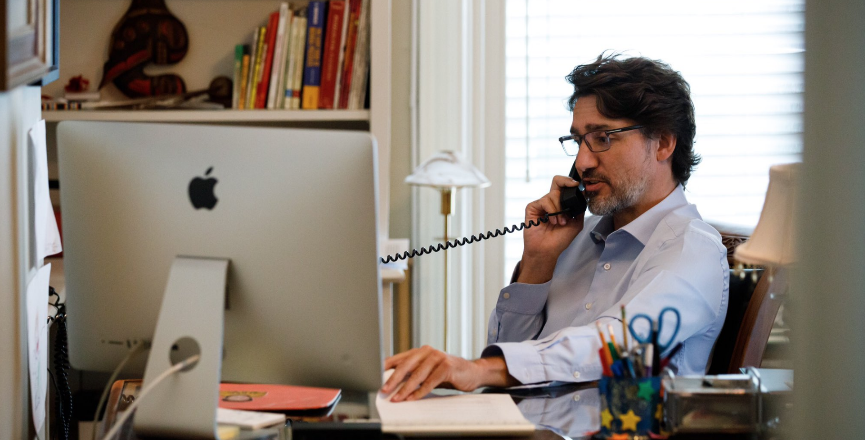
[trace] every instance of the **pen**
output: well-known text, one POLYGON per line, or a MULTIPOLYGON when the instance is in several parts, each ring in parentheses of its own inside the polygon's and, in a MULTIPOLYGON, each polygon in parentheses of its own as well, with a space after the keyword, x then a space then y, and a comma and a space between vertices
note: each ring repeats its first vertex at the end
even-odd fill
POLYGON ((667 366, 672 359, 682 347, 684 345, 680 342, 673 348, 665 358, 661 361, 660 368, 662 369, 667 366))
POLYGON ((652 350, 652 365, 654 373, 660 373, 660 361, 661 349, 658 342, 659 338, 659 326, 658 321, 653 321, 652 324, 651 338, 652 350))
POLYGON ((650 378, 653 374, 653 370, 654 346, 651 344, 647 344, 644 353, 645 376, 650 378))

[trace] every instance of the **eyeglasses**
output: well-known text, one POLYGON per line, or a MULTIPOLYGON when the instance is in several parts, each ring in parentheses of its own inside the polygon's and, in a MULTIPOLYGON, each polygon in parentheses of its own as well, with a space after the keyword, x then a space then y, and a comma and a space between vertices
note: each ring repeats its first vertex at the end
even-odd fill
POLYGON ((574 134, 560 137, 558 139, 561 144, 563 149, 568 156, 573 156, 577 155, 580 145, 584 139, 590 151, 597 153, 609 150, 611 147, 611 139, 609 135, 643 128, 642 124, 632 126, 608 130, 599 130, 590 132, 583 135, 574 134))

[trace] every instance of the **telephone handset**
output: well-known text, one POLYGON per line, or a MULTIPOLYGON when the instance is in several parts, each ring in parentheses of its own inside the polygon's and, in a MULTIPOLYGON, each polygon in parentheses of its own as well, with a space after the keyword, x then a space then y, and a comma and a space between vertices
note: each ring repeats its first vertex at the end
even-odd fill
POLYGON ((577 187, 566 187, 561 190, 560 201, 561 211, 547 214, 540 218, 509 227, 463 238, 424 248, 416 249, 391 256, 383 257, 379 260, 383 263, 388 263, 435 252, 476 242, 536 226, 549 221, 549 217, 562 214, 575 218, 586 211, 587 205, 583 192, 585 188, 573 163, 568 176, 580 183, 577 187))

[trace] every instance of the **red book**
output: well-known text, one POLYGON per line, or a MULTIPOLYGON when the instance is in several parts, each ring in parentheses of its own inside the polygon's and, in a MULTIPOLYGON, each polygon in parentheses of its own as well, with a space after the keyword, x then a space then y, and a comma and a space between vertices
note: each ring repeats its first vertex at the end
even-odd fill
POLYGON ((346 2, 343 0, 330 0, 325 33, 321 79, 318 105, 320 109, 334 109, 335 90, 337 73, 339 68, 339 53, 342 43, 342 27, 346 12, 346 2))
POLYGON ((342 392, 338 389, 280 385, 254 384, 243 384, 221 383, 220 389, 219 407, 230 409, 258 411, 276 411, 283 412, 315 410, 330 407, 339 397, 342 392))
POLYGON ((350 14, 347 35, 347 41, 342 69, 341 83, 339 88, 338 105, 338 109, 347 109, 351 82, 354 54, 356 47, 358 30, 358 26, 360 18, 362 2, 361 0, 350 0, 349 9, 350 14))
POLYGON ((266 108, 266 102, 268 95, 270 76, 271 72, 279 18, 279 11, 271 13, 267 28, 265 44, 265 57, 261 72, 261 79, 258 87, 256 91, 255 109, 261 109, 266 108))

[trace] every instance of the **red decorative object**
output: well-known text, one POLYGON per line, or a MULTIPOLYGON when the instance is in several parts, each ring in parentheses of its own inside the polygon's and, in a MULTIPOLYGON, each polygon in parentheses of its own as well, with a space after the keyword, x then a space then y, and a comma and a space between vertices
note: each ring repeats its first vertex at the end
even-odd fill
POLYGON ((164 0, 133 0, 129 9, 112 32, 109 58, 104 67, 100 89, 112 81, 122 93, 131 98, 184 94, 187 88, 181 76, 173 74, 149 76, 144 73, 144 67, 150 63, 161 65, 177 64, 186 54, 188 49, 188 35, 183 23, 168 10, 164 0))
POLYGON ((79 75, 69 79, 68 83, 64 86, 64 90, 71 93, 84 92, 88 90, 90 82, 89 80, 83 77, 83 75, 79 75))

